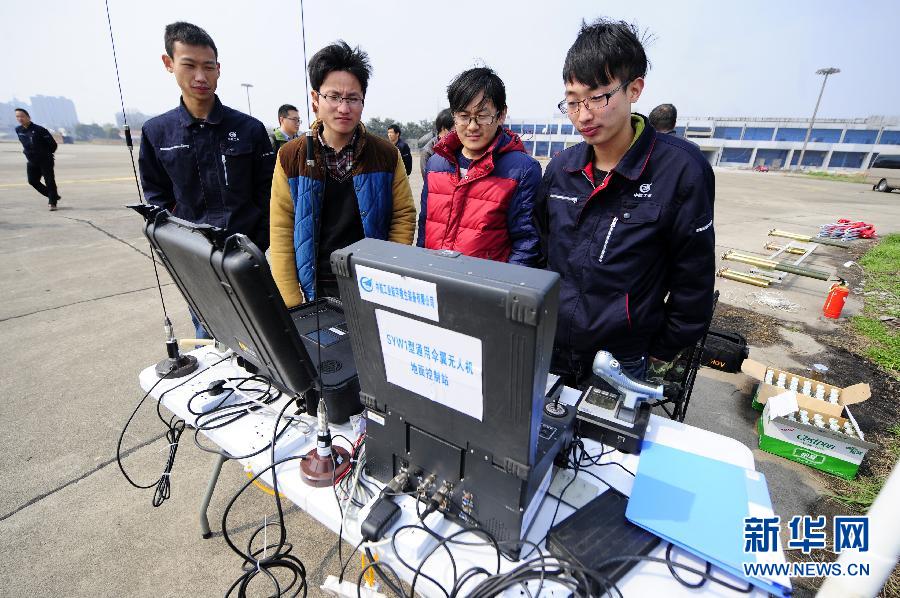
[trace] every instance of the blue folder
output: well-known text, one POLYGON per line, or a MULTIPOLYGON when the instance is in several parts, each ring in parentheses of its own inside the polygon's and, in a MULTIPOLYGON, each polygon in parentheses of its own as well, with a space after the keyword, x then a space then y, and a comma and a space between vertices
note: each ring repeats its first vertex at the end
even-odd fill
POLYGON ((742 562, 757 562, 756 554, 744 552, 744 519, 749 516, 772 516, 772 508, 766 481, 762 473, 653 442, 644 441, 633 487, 626 512, 628 520, 669 542, 708 561, 714 565, 775 595, 788 596, 791 592, 789 578, 770 579, 750 578, 744 576, 742 562), (755 506, 751 514, 751 502, 755 506))

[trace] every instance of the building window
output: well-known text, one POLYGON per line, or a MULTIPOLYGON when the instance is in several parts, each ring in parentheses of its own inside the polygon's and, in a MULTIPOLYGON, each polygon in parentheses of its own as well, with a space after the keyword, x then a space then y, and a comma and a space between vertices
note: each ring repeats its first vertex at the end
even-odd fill
POLYGON ((883 130, 879 142, 881 144, 896 145, 900 145, 900 130, 883 130))
POLYGON ((765 165, 774 168, 782 168, 786 163, 788 150, 770 149, 758 149, 755 157, 755 161, 754 165, 765 165))
POLYGON ((872 168, 872 166, 879 154, 877 153, 873 153, 869 163, 868 168, 872 168))
POLYGON ((807 130, 802 128, 785 128, 783 127, 778 129, 775 135, 775 141, 785 141, 804 142, 807 130))
POLYGON ((756 140, 771 141, 774 133, 774 128, 758 127, 749 127, 745 129, 743 137, 744 140, 756 140))
POLYGON ((813 128, 809 140, 811 142, 839 143, 842 131, 839 129, 823 129, 813 128))
MULTIPOLYGON (((803 156, 803 166, 816 167, 822 167, 827 153, 828 152, 816 150, 807 150, 803 156)), ((795 150, 792 159, 792 165, 797 165, 799 161, 801 152, 800 150, 795 150)))
POLYGON ((685 133, 685 127, 676 127, 674 130, 674 134, 681 137, 684 137, 685 133))
POLYGON ((715 127, 713 134, 713 138, 722 139, 739 140, 741 137, 741 127, 715 127))
POLYGON ((535 143, 532 141, 524 141, 523 144, 527 153, 531 155, 534 155, 534 147, 535 143))
POLYGON ((833 152, 828 165, 829 168, 847 168, 856 169, 861 168, 866 154, 861 152, 833 152))
POLYGON ((533 135, 535 131, 535 125, 533 124, 524 124, 520 126, 522 127, 522 129, 521 133, 525 135, 533 135))
POLYGON ((536 125, 535 134, 541 134, 552 135, 557 133, 558 125, 554 123, 549 124, 540 124, 536 125))
POLYGON ((564 124, 562 125, 561 126, 561 133, 564 135, 571 135, 575 134, 575 130, 573 125, 569 124, 564 124))
POLYGON ((843 143, 874 144, 878 134, 878 130, 858 130, 848 129, 845 133, 843 143))
POLYGON ((537 141, 535 146, 535 150, 534 155, 537 157, 546 157, 548 154, 549 142, 545 141, 537 141))
POLYGON ((557 154, 565 149, 565 143, 555 141, 550 143, 550 154, 549 154, 552 159, 557 154))
POLYGON ((752 153, 752 149, 748 148, 724 148, 722 154, 720 161, 724 163, 734 163, 745 164, 749 163, 752 153))

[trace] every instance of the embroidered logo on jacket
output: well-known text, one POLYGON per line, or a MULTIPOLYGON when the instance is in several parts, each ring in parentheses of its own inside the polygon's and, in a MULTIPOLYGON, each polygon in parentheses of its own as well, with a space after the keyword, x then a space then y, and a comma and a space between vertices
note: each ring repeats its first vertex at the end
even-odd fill
POLYGON ((634 197, 643 198, 647 198, 652 197, 652 193, 650 193, 651 189, 652 183, 644 183, 646 184, 641 184, 639 188, 639 192, 633 194, 634 197))

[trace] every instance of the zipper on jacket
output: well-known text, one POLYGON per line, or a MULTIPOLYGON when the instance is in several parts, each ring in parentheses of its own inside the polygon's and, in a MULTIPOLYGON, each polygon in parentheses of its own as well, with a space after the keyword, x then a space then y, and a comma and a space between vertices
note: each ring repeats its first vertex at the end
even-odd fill
POLYGON ((226 156, 224 154, 221 156, 222 160, 225 183, 226 188, 228 186, 228 182, 227 167, 226 156))
POLYGON ((598 262, 602 264, 607 248, 608 244, 614 229, 616 227, 618 220, 617 216, 613 218, 613 219, 608 230, 599 258, 598 262))

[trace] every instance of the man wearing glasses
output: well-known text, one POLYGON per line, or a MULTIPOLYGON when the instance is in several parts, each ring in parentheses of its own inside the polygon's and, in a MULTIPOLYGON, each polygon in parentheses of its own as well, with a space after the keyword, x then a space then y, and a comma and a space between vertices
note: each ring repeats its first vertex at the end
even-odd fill
POLYGON ((479 67, 462 72, 448 87, 448 98, 455 128, 434 146, 434 155, 428 160, 422 195, 417 245, 431 249, 451 249, 470 256, 523 265, 536 265, 540 259, 540 239, 534 218, 534 201, 540 183, 541 169, 536 160, 527 154, 518 136, 502 128, 507 111, 504 83, 490 68, 479 67))
POLYGON ((282 146, 299 136, 299 129, 301 121, 298 110, 295 106, 288 104, 284 104, 278 108, 278 117, 279 127, 274 128, 270 137, 273 149, 277 153, 282 146))
POLYGON ((290 307, 324 296, 339 297, 337 283, 330 265, 330 254, 367 236, 411 245, 415 226, 415 210, 405 168, 397 149, 388 141, 367 133, 361 121, 366 89, 371 71, 367 53, 339 40, 317 52, 309 62, 312 105, 317 118, 311 125, 314 165, 306 166, 308 135, 287 143, 279 152, 271 188, 271 269, 285 304, 290 307))
POLYGON ((712 313, 715 262, 713 220, 714 172, 697 147, 681 138, 657 133, 644 116, 631 113, 631 106, 641 96, 648 62, 634 25, 602 19, 590 25, 584 25, 566 57, 563 72, 566 96, 559 105, 585 140, 559 154, 546 168, 538 200, 543 247, 549 268, 560 273, 562 280, 552 371, 564 375, 570 384, 583 384, 591 372, 591 362, 597 350, 609 350, 630 374, 645 378, 649 361, 651 374, 660 374, 679 352, 700 339, 712 313))

